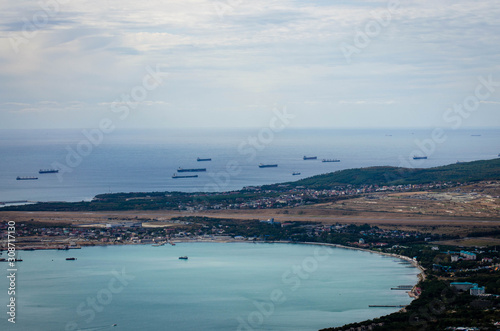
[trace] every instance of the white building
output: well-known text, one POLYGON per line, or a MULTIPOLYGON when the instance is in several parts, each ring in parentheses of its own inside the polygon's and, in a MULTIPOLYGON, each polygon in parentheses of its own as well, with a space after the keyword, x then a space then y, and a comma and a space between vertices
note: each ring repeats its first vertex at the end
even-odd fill
POLYGON ((480 295, 485 294, 485 287, 480 287, 476 285, 470 289, 470 295, 476 296, 480 295))
POLYGON ((476 260, 476 254, 469 252, 465 251, 461 251, 460 254, 460 256, 464 258, 464 260, 476 260))

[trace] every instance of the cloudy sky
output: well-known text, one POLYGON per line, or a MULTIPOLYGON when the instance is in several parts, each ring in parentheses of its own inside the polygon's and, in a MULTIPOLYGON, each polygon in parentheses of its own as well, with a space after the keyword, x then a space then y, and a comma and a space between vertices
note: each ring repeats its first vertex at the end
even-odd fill
POLYGON ((98 0, 32 0, 12 1, 2 0, 0 4, 0 128, 67 128, 96 127, 102 118, 108 118, 124 127, 258 127, 268 123, 276 107, 295 115, 293 127, 456 127, 460 116, 460 127, 500 126, 500 82, 500 55, 500 2, 496 0, 389 1, 237 0, 166 0, 162 1, 98 0), (470 110, 459 112, 461 106, 470 110))

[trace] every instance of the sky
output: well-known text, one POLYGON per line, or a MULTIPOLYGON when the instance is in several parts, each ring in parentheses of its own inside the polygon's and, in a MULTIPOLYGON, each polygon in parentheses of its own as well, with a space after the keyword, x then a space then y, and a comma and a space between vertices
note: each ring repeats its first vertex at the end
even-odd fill
POLYGON ((496 0, 341 1, 283 0, 171 0, 160 1, 100 0, 30 0, 14 1, 0 0, 0 129, 92 128, 101 126, 104 119, 124 128, 214 127, 260 127, 268 125, 279 112, 289 114, 291 127, 375 128, 380 127, 440 127, 445 128, 500 127, 500 2, 496 0))

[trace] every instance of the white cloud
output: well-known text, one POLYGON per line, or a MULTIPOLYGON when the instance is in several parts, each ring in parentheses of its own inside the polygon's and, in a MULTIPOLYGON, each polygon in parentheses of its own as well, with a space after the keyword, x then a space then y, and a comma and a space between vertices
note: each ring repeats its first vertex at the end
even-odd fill
MULTIPOLYGON (((472 2, 464 0, 422 1, 402 1, 395 12, 388 11, 387 2, 374 1, 348 2, 281 0, 268 1, 180 0, 138 2, 129 0, 87 1, 68 1, 49 12, 43 10, 37 0, 26 0, 21 3, 13 1, 4 4, 0 16, 0 98, 4 103, 0 115, 8 112, 13 116, 22 109, 26 112, 86 111, 108 105, 135 86, 140 85, 147 65, 168 64, 169 76, 161 87, 151 92, 141 106, 186 109, 217 113, 219 109, 240 109, 277 103, 302 105, 311 110, 310 121, 323 125, 320 116, 329 116, 332 105, 346 110, 363 105, 374 106, 381 115, 392 114, 395 103, 409 112, 421 114, 422 122, 435 126, 433 112, 447 102, 463 99, 478 76, 490 74, 500 77, 500 7, 495 0, 472 2), (347 62, 340 49, 341 42, 355 45, 357 35, 375 21, 375 17, 389 18, 388 23, 347 62), (49 19, 27 36, 22 30, 39 13, 45 13, 49 19), (13 35, 22 39, 17 54, 12 46, 13 35), (53 100, 58 104, 44 104, 43 100, 53 100)), ((492 123, 486 114, 476 114, 475 123, 492 123)), ((92 126, 91 116, 86 123, 84 115, 77 120, 92 126)), ((221 119, 213 116, 213 125, 221 125, 221 119)), ((393 125, 400 125, 402 120, 394 117, 393 125)), ((155 117, 143 119, 157 125, 155 117)))

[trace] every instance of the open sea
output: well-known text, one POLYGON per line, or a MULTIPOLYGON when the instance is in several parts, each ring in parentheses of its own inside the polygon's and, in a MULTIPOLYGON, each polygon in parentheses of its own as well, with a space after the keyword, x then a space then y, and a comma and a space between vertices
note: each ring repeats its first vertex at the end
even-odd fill
POLYGON ((0 202, 21 200, 36 201, 74 201, 89 200, 99 193, 166 191, 221 191, 236 190, 248 186, 285 182, 342 169, 384 165, 411 167, 431 167, 463 161, 468 161, 497 158, 500 151, 500 129, 449 130, 433 139, 432 130, 410 129, 361 130, 333 129, 287 129, 280 132, 273 132, 267 128, 257 129, 232 129, 220 130, 210 129, 120 130, 101 136, 88 130, 86 134, 81 130, 0 130, 0 202), (186 168, 207 168, 207 172, 198 174, 198 178, 175 179, 171 178, 179 167, 186 168), (59 174, 38 174, 39 169, 60 168, 59 174), (16 181, 17 176, 39 176, 37 181, 16 181), (277 168, 258 168, 259 163, 278 164, 277 168), (428 160, 412 160, 413 155, 428 155, 428 160), (321 159, 341 159, 339 163, 322 163, 321 159), (303 161, 303 156, 317 156, 318 160, 303 161), (212 158, 211 162, 196 162, 198 158, 212 158), (293 176, 292 172, 300 172, 301 176, 293 176))
MULTIPOLYGON (((218 243, 179 243, 175 246, 154 247, 147 245, 93 247, 67 251, 23 251, 19 253, 24 262, 17 262, 16 285, 16 325, 7 322, 7 295, 0 296, 0 306, 4 308, 0 318, 0 330, 44 331, 49 330, 170 330, 174 331, 191 330, 218 331, 278 330, 311 331, 377 317, 397 311, 399 308, 370 308, 369 305, 406 305, 412 301, 405 291, 390 289, 402 285, 414 285, 417 281, 418 269, 402 263, 398 259, 367 252, 321 246, 284 244, 218 243), (189 256, 189 260, 178 260, 183 255, 189 256), (66 257, 75 257, 76 261, 66 261, 66 257)), ((5 267, 0 278, 0 288, 4 293, 8 287, 5 267)))

